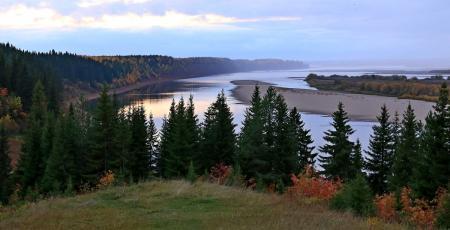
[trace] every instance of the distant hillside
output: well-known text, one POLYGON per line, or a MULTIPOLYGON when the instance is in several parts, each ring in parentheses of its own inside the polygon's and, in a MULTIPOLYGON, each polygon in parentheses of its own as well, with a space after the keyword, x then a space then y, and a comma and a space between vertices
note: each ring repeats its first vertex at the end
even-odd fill
POLYGON ((98 89, 101 84, 110 83, 115 87, 133 84, 143 80, 165 78, 169 79, 204 76, 208 75, 259 70, 297 69, 308 67, 305 63, 298 61, 287 61, 275 59, 247 60, 235 60, 224 58, 203 57, 183 58, 175 58, 168 56, 155 55, 139 56, 99 56, 93 57, 53 51, 47 52, 31 52, 19 49, 10 44, 0 44, 0 88, 8 88, 11 94, 20 96, 23 100, 25 109, 30 105, 31 92, 35 83, 39 80, 44 84, 48 97, 55 101, 51 104, 58 104, 62 99, 61 91, 67 94, 67 90, 62 90, 65 85, 77 85, 71 88, 98 89))
POLYGON ((354 217, 349 213, 340 213, 329 210, 326 203, 316 200, 301 199, 295 200, 275 194, 266 194, 235 188, 200 182, 193 185, 183 181, 167 181, 143 183, 127 187, 116 187, 101 191, 69 198, 59 198, 46 200, 16 208, 9 208, 0 209, 0 229, 404 229, 401 225, 384 223, 378 220, 354 217))
POLYGON ((245 60, 234 60, 226 58, 203 57, 181 58, 175 58, 168 56, 150 55, 144 56, 103 56, 89 57, 93 60, 97 61, 115 71, 118 75, 111 80, 117 85, 127 85, 143 79, 160 78, 178 78, 195 77, 227 73, 263 70, 298 69, 308 66, 302 62, 296 61, 287 61, 275 59, 245 60))

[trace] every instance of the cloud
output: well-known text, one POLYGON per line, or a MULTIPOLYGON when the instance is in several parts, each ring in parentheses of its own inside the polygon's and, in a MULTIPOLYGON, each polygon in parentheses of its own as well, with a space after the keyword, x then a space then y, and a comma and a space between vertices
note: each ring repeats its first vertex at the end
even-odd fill
MULTIPOLYGON (((187 14, 174 11, 167 11, 163 14, 159 15, 148 13, 139 14, 131 12, 119 14, 106 14, 98 16, 80 16, 62 15, 55 10, 44 6, 36 7, 29 7, 20 3, 5 10, 0 11, 0 29, 31 30, 69 30, 86 28, 93 29, 124 30, 129 30, 133 31, 140 30, 147 30, 155 28, 174 29, 221 29, 240 28, 238 24, 249 23, 256 23, 266 21, 291 21, 298 20, 301 18, 293 17, 242 18, 233 17, 229 17, 217 14, 187 14)), ((126 0, 129 1, 143 1, 141 0, 126 0)))
POLYGON ((104 5, 118 3, 127 4, 125 5, 134 4, 140 4, 145 3, 151 1, 149 0, 80 0, 77 4, 77 6, 84 8, 88 8, 91 7, 104 5))

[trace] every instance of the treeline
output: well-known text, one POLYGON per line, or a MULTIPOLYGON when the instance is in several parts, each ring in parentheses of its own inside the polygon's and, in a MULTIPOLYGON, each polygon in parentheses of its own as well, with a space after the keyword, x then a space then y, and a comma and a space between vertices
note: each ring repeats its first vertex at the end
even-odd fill
POLYGON ((239 60, 234 60, 226 58, 201 57, 183 58, 176 58, 168 56, 156 55, 136 55, 132 56, 96 56, 90 58, 103 64, 118 72, 122 73, 121 77, 112 79, 113 84, 118 86, 131 84, 141 80, 156 78, 179 78, 198 77, 210 75, 261 70, 270 70, 293 69, 305 68, 307 65, 299 61, 288 61, 276 59, 239 60))
POLYGON ((114 87, 133 84, 141 80, 161 78, 183 78, 244 71, 280 69, 295 69, 307 67, 303 62, 266 59, 262 60, 234 60, 223 58, 175 58, 167 56, 154 55, 142 56, 125 56, 95 57, 83 56, 66 52, 57 52, 53 50, 46 52, 32 52, 18 49, 8 43, 6 44, 0 43, 0 88, 7 88, 12 96, 20 96, 24 109, 28 111, 31 104, 31 93, 38 80, 45 86, 45 92, 52 110, 56 110, 64 95, 62 95, 64 84, 84 89, 101 89, 101 85, 107 83, 114 87))
MULTIPOLYGON (((250 105, 246 111, 241 132, 236 134, 232 115, 223 92, 219 93, 216 100, 205 113, 205 120, 200 123, 196 115, 192 96, 186 103, 183 99, 173 101, 168 115, 164 120, 162 130, 158 133, 151 117, 147 118, 142 105, 119 109, 114 98, 109 96, 105 87, 93 113, 87 113, 82 102, 71 106, 67 113, 55 113, 49 109, 42 84, 38 83, 34 90, 32 107, 30 112, 22 155, 17 168, 11 173, 8 167, 2 167, 0 178, 3 202, 7 202, 9 196, 14 190, 20 197, 31 199, 44 195, 78 192, 90 187, 95 187, 100 177, 111 171, 122 181, 131 183, 156 177, 173 178, 205 174, 218 165, 230 165, 248 182, 255 183, 257 188, 273 186, 281 193, 291 182, 290 175, 299 173, 309 165, 314 165, 317 158, 321 175, 331 180, 340 180, 346 183, 357 179, 361 185, 368 183, 369 193, 380 194, 398 191, 405 187, 412 187, 414 196, 431 200, 439 188, 445 188, 450 180, 450 109, 448 103, 449 92, 445 84, 441 87, 439 100, 427 117, 424 124, 416 120, 413 109, 409 105, 401 120, 397 114, 393 119, 383 105, 365 157, 363 157, 360 143, 351 141, 349 137, 354 131, 349 124, 349 119, 341 102, 333 116, 332 128, 324 133, 325 144, 319 148, 320 156, 314 153, 310 132, 306 129, 297 108, 288 109, 283 97, 271 86, 263 97, 256 86, 250 105)), ((2 166, 9 165, 7 154, 6 133, 2 132, 0 157, 2 166)))
POLYGON ((370 94, 387 96, 391 96, 403 99, 412 99, 430 101, 438 101, 440 86, 444 82, 448 84, 450 80, 446 80, 441 76, 434 76, 429 78, 423 79, 412 78, 408 80, 405 76, 399 75, 386 76, 376 75, 365 75, 353 77, 340 75, 325 76, 314 74, 309 74, 306 79, 306 80, 311 86, 321 90, 325 90, 340 91, 352 93, 370 94))

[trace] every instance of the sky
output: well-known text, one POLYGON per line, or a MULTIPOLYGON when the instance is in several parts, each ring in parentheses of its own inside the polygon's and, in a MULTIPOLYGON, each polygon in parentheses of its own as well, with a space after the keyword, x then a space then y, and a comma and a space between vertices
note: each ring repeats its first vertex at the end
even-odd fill
POLYGON ((9 42, 22 49, 38 51, 47 51, 51 49, 89 55, 161 54, 179 57, 198 56, 207 56, 254 59, 259 58, 275 58, 316 61, 354 61, 363 63, 367 60, 382 63, 391 60, 419 63, 424 60, 436 65, 450 65, 450 1, 446 0, 265 0, 41 0, 0 0, 0 42, 9 42))

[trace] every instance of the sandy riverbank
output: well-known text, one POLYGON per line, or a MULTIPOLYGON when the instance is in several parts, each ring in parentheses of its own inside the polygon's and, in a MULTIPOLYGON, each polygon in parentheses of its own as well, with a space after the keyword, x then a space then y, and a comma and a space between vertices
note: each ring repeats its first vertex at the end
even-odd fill
MULTIPOLYGON (((417 118, 423 120, 431 109, 434 103, 416 100, 400 99, 393 97, 378 96, 372 95, 352 94, 326 91, 322 91, 302 89, 292 89, 276 87, 278 91, 283 95, 287 103, 291 107, 296 107, 303 112, 330 115, 335 111, 339 102, 343 103, 347 112, 351 120, 376 121, 376 116, 380 113, 380 108, 384 103, 389 108, 390 114, 394 114, 396 110, 401 115, 410 102, 415 111, 417 118)), ((258 84, 263 93, 266 91, 270 84, 263 82, 244 80, 246 81, 232 81, 236 86, 232 91, 233 97, 246 104, 249 103, 255 85, 258 84)))

